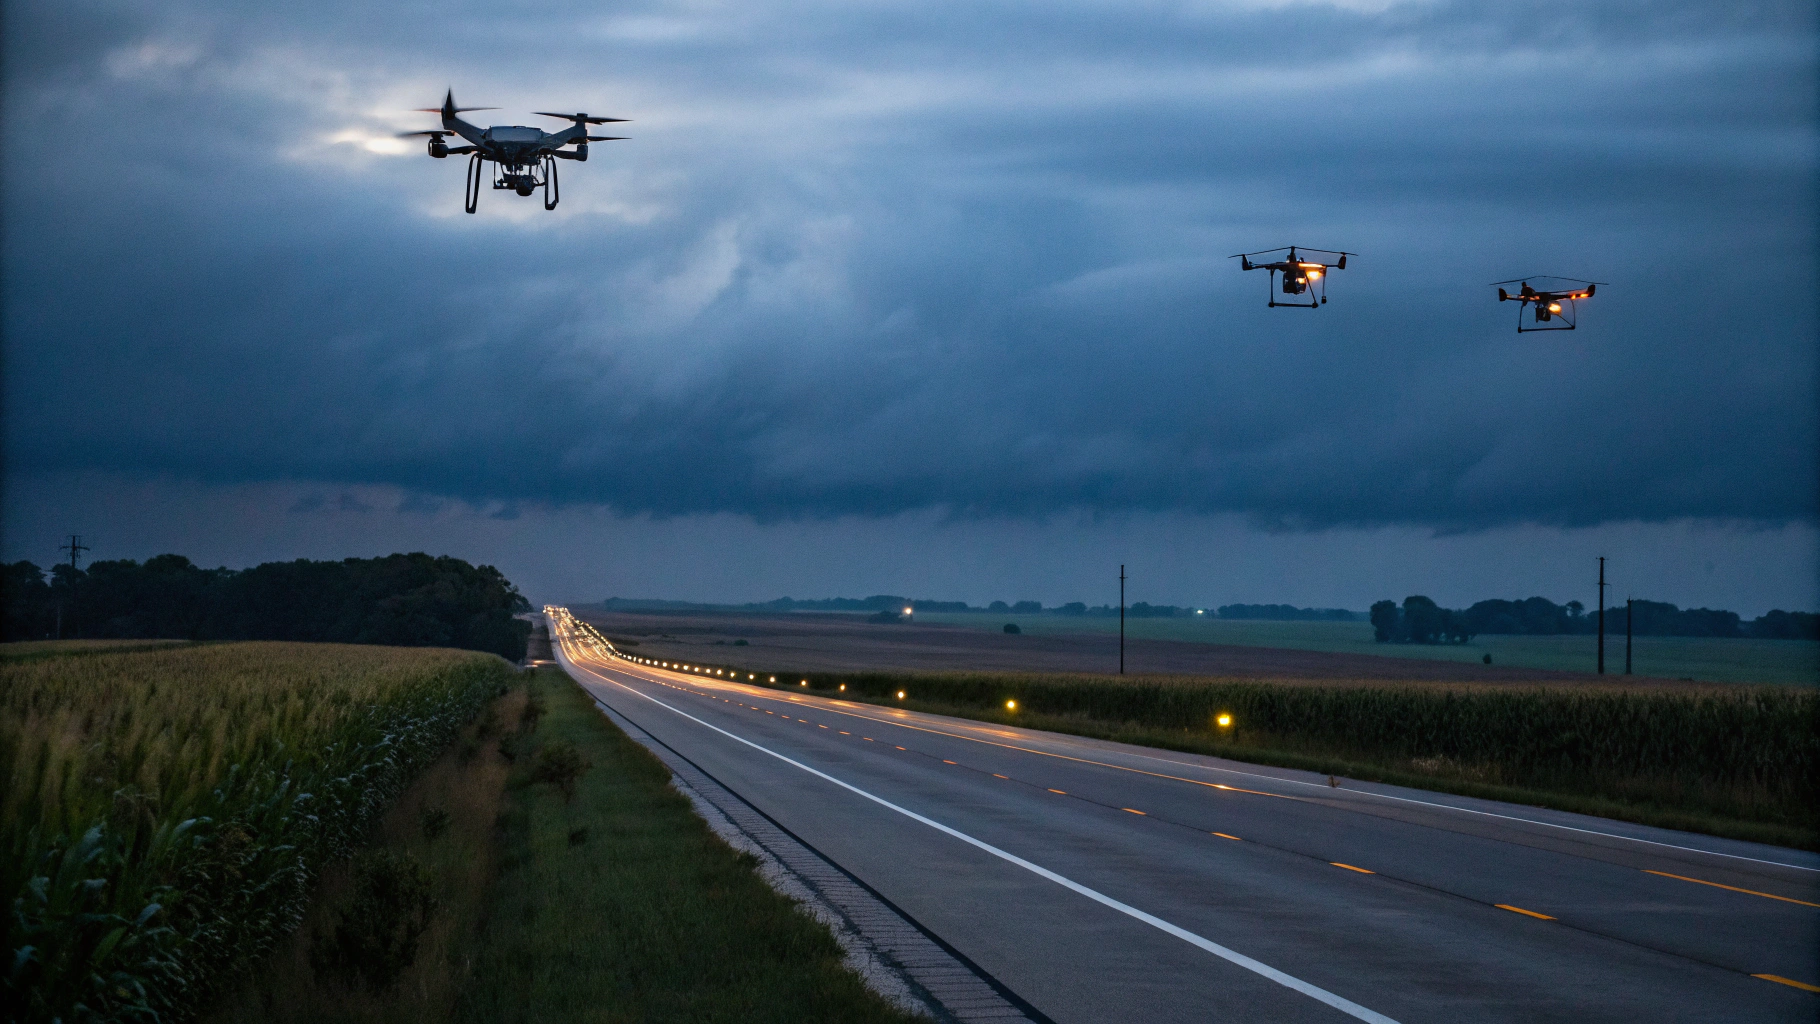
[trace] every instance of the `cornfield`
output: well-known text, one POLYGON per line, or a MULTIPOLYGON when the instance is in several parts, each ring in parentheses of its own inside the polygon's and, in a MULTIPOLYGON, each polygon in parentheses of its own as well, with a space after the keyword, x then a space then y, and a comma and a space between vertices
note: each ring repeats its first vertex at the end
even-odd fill
POLYGON ((917 703, 1002 713, 1007 700, 1017 700, 1017 717, 1110 724, 1195 739, 1196 745, 1241 754, 1246 749, 1296 752, 1433 774, 1437 770, 1487 783, 1640 802, 1812 830, 1820 802, 1820 692, 1805 688, 1736 686, 1690 689, 1542 688, 1295 684, 1231 680, 1125 680, 1080 676, 939 674, 917 675, 810 673, 801 677, 823 692, 844 683, 848 694, 890 702, 900 689, 917 703), (1230 729, 1215 726, 1221 713, 1233 716, 1230 729))
POLYGON ((0 662, 0 881, 12 906, 5 925, 5 1017, 10 1020, 176 1020, 192 1015, 223 980, 267 951, 301 922, 317 867, 350 852, 376 815, 510 679, 511 667, 498 657, 462 651, 280 643, 241 643, 0 662))

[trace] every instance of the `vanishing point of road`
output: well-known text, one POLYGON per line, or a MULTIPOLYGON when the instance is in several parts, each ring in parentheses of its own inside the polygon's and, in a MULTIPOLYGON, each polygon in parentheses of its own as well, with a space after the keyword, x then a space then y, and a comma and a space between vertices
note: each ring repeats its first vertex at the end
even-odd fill
POLYGON ((1820 857, 1803 852, 1410 789, 1348 782, 1338 789, 1307 773, 925 714, 639 664, 585 640, 560 610, 550 621, 558 659, 581 686, 879 892, 1054 1021, 1075 1022, 1816 1021, 1820 1012, 1820 857))

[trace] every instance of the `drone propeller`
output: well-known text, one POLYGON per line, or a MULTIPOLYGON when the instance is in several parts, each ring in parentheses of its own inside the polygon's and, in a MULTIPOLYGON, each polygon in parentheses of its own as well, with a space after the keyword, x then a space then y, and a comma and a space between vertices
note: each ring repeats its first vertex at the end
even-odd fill
POLYGON ((605 141, 611 141, 626 140, 627 137, 588 136, 585 139, 590 142, 605 141))
MULTIPOLYGON (((495 110, 501 108, 487 107, 468 107, 464 108, 458 107, 453 109, 453 113, 459 113, 473 111, 495 110)), ((444 108, 414 108, 413 112, 422 112, 440 114, 444 113, 444 108)))
POLYGON ((454 132, 446 130, 428 130, 424 131, 419 131, 399 133, 397 137, 433 136, 438 137, 446 136, 455 134, 454 132))
POLYGON ((1591 285, 1608 285, 1608 282, 1599 282, 1582 279, 1563 277, 1556 275, 1529 275, 1531 276, 1490 283, 1493 286, 1514 283, 1526 283, 1530 280, 1559 280, 1591 285))
POLYGON ((573 121, 578 123, 597 124, 629 121, 629 119, 625 119, 605 117, 592 117, 584 113, 567 114, 550 112, 533 112, 540 116, 544 116, 573 121))

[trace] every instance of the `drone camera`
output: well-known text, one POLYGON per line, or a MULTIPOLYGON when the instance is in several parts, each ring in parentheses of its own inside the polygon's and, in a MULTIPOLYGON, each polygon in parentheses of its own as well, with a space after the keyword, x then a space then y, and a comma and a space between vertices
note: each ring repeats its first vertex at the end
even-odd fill
POLYGON ((578 144, 573 157, 575 161, 585 162, 588 157, 588 145, 585 141, 578 144))
POLYGON ((449 154, 449 148, 445 142, 439 137, 432 137, 429 142, 428 147, 428 152, 431 157, 439 159, 446 158, 449 154))

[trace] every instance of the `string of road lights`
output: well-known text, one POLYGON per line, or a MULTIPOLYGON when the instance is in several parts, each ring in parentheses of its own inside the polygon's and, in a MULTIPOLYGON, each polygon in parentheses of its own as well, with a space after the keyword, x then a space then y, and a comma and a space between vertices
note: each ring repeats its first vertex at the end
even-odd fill
MULTIPOLYGON (((652 658, 622 652, 592 624, 576 618, 565 608, 546 605, 545 612, 554 627, 560 624, 566 639, 570 639, 598 655, 647 667, 768 686, 780 685, 777 675, 767 674, 761 684, 759 673, 722 666, 714 666, 652 658)), ((1230 712, 1221 712, 1214 719, 1215 727, 1224 734, 1230 732, 1236 722, 1230 712)), ((1006 713, 1015 714, 1025 707, 1017 698, 1005 698, 1003 706, 1006 713)), ((899 703, 908 700, 907 689, 897 689, 891 694, 899 703)), ((811 688, 811 679, 805 676, 799 679, 798 688, 811 688)), ((834 687, 837 693, 847 694, 848 684, 843 682, 834 687)))

